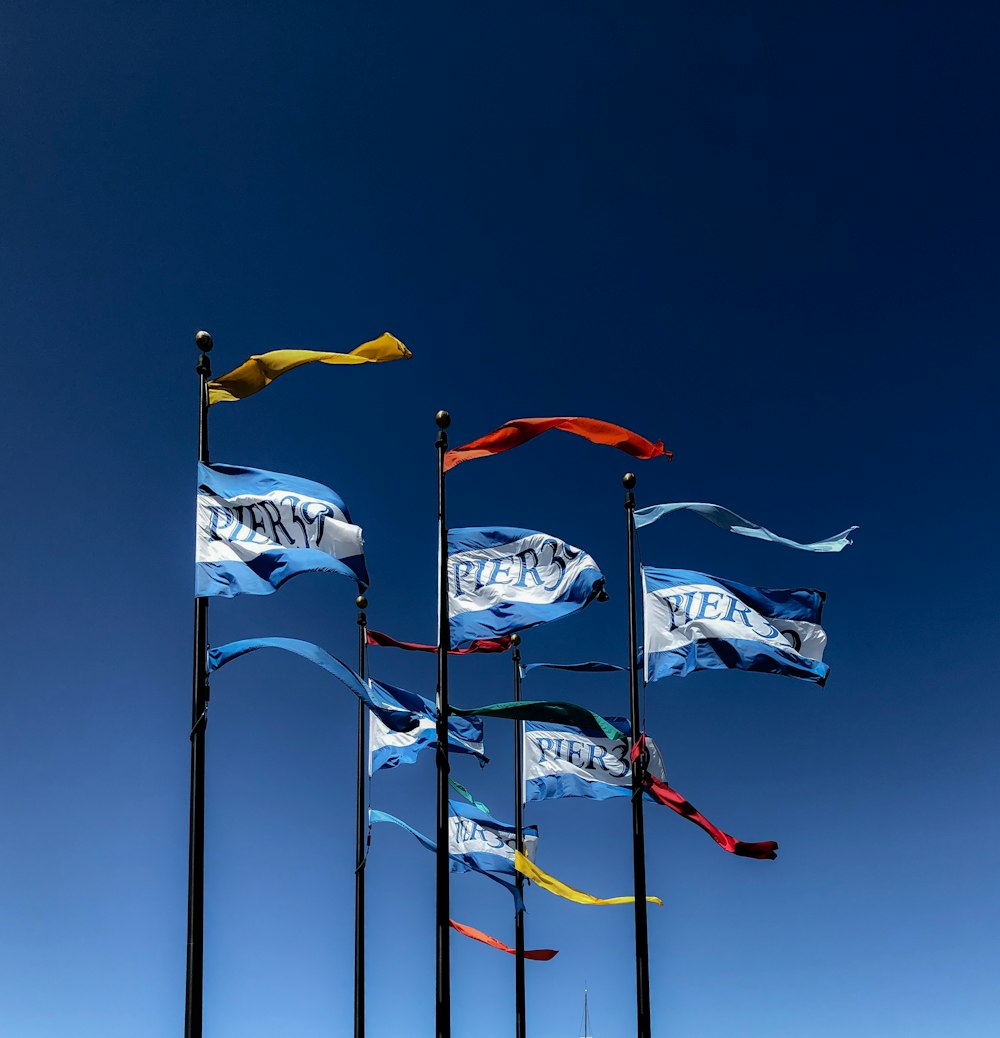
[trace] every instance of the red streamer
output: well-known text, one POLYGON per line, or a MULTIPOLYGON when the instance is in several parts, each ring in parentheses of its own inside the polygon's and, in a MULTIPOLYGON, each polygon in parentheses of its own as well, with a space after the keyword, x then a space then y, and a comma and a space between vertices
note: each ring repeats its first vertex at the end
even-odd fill
POLYGON ((612 446, 636 458, 644 460, 662 456, 672 459, 672 452, 666 451, 662 441, 653 442, 623 427, 602 420, 583 417, 552 417, 548 418, 524 418, 508 421, 495 430, 469 443, 445 453, 444 470, 449 470, 465 461, 500 453, 517 447, 552 429, 559 429, 579 436, 592 443, 612 446))
MULTIPOLYGON (((472 927, 450 919, 450 926, 458 932, 470 938, 512 955, 516 955, 516 951, 499 940, 472 927)), ((534 950, 525 950, 523 954, 526 959, 541 961, 548 961, 558 954, 558 950, 544 949, 536 949, 534 950)))
MULTIPOLYGON (((437 645, 404 642, 395 639, 385 633, 367 629, 367 645, 398 648, 403 650, 437 653, 438 649, 437 645)), ((449 650, 449 655, 462 655, 472 653, 494 653, 507 651, 511 645, 511 639, 507 635, 493 639, 483 639, 475 641, 468 647, 449 650)))
MULTIPOLYGON (((644 772, 644 784, 647 792, 658 802, 698 825, 705 831, 725 850, 736 855, 762 860, 767 859, 772 860, 777 857, 778 844, 773 841, 749 843, 738 840, 721 830, 706 818, 665 781, 644 772)), ((645 734, 643 734, 631 751, 631 759, 635 761, 644 748, 645 734)))

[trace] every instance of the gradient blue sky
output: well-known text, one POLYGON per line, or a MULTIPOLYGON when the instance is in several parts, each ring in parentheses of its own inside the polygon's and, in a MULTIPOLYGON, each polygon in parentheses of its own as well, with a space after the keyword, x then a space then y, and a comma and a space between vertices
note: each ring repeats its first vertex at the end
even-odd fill
MULTIPOLYGON (((677 461, 641 462, 555 434, 514 453, 460 467, 449 480, 452 524, 533 526, 586 548, 605 569, 612 601, 525 636, 526 660, 627 657, 621 473, 636 468, 638 501, 715 500, 788 536, 809 540, 860 523, 853 548, 822 557, 724 535, 694 517, 674 517, 641 534, 644 560, 764 585, 825 588, 832 675, 827 687, 758 674, 702 673, 649 687, 649 720, 673 784, 720 826, 745 840, 778 839, 778 862, 734 859, 672 813, 647 811, 648 886, 667 903, 649 914, 654 1033, 666 1036, 988 1036, 998 1031, 995 631, 994 431, 998 260, 997 12, 980 4, 343 4, 7 2, 0 26, 0 333, 5 349, 3 424, 8 468, 0 879, 0 1022, 17 1038, 174 1038, 183 1021, 196 410, 195 329, 213 332, 217 373, 274 346, 346 349, 389 328, 414 350, 411 363, 295 372, 252 400, 212 410, 213 459, 297 473, 334 486, 366 530, 372 626, 415 641, 433 639, 435 622, 434 412, 449 408, 455 445, 520 415, 592 414, 666 440, 677 461)), ((213 681, 208 747, 205 1034, 211 1038, 347 1035, 352 987, 355 700, 302 660, 263 654, 234 664, 213 681)), ((633 1028, 632 911, 582 907, 529 891, 528 944, 562 949, 554 962, 527 964, 530 1034, 576 1036, 587 981, 595 1036, 620 1038, 633 1028)), ((401 831, 377 829, 369 860, 369 1035, 430 1034, 433 1015, 433 858, 401 831)), ((558 801, 529 806, 543 868, 598 895, 629 892, 628 802, 558 801)), ((307 638, 354 659, 354 588, 335 576, 303 575, 273 596, 212 603, 210 640, 273 634, 307 638)), ((454 1035, 494 1038, 513 1031, 513 960, 456 936, 453 940, 454 1035)), ((431 761, 376 777, 373 803, 431 831, 435 781, 431 761)), ((455 774, 502 816, 512 812, 509 724, 488 724, 489 768, 459 758, 455 774)), ((453 880, 453 915, 508 940, 513 932, 508 894, 473 875, 453 880)), ((625 681, 540 673, 524 691, 624 713, 625 681)), ((510 696, 510 658, 456 660, 451 698, 465 706, 510 696)), ((373 649, 374 675, 430 694, 435 660, 373 649)))

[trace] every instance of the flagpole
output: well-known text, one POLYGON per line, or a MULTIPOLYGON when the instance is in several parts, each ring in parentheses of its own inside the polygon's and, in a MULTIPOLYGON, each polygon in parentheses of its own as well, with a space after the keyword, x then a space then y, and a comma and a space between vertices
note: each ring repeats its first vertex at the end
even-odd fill
MULTIPOLYGON (((651 1038, 651 1023, 649 999, 648 944, 643 809, 643 777, 645 765, 645 751, 632 764, 632 828, 634 881, 637 1038, 651 1038)), ((627 524, 630 718, 633 747, 642 734, 639 700, 638 661, 635 581, 635 536, 634 517, 635 501, 633 492, 636 482, 635 474, 627 473, 623 478, 627 524)))
MULTIPOLYGON (((205 770, 205 735, 209 689, 207 670, 207 597, 196 597, 194 609, 194 648, 192 725, 189 738, 191 745, 188 894, 185 1022, 185 1038, 202 1038, 203 976, 205 770)), ((214 342, 208 332, 199 330, 194 338, 201 355, 196 370, 200 380, 198 457, 201 464, 209 464, 208 419, 208 381, 211 375, 210 353, 214 342)))
MULTIPOLYGON (((358 723, 355 898, 355 915, 354 1032, 355 1038, 364 1038, 365 1032, 365 859, 364 850, 367 827, 365 787, 367 778, 366 735, 367 710, 364 703, 359 698, 357 715, 358 723)), ((364 594, 355 598, 358 609, 359 651, 358 675, 364 679, 366 675, 367 622, 366 611, 368 603, 364 594)))
MULTIPOLYGON (((516 1038, 525 1038, 526 1029, 525 975, 523 911, 515 910, 515 1010, 516 1038)), ((523 831, 523 757, 523 722, 517 721, 514 725, 514 776, 515 798, 515 826, 517 850, 524 854, 523 831)), ((514 679, 514 702, 520 702, 521 696, 520 645, 521 637, 515 632, 511 636, 514 679)), ((515 881, 519 902, 523 902, 524 877, 518 870, 515 881)))
POLYGON ((448 554, 444 462, 448 446, 447 428, 450 424, 450 414, 442 410, 435 415, 438 432, 436 443, 438 458, 438 653, 437 718, 436 730, 437 748, 436 863, 436 1038, 451 1038, 450 978, 450 926, 448 780, 448 654, 450 643, 448 586, 448 554))

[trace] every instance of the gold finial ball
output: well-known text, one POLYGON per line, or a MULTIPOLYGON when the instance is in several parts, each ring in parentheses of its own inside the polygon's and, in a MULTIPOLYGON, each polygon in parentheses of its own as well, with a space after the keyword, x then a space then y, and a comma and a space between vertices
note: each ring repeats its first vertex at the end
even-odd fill
POLYGON ((214 343, 211 335, 207 331, 201 330, 195 334, 195 341, 196 345, 201 352, 207 353, 212 350, 214 343))
POLYGON ((441 410, 436 414, 435 419, 437 424, 440 429, 445 429, 449 427, 450 423, 450 415, 447 411, 441 410))
POLYGON ((632 490, 636 484, 636 475, 630 472, 625 474, 622 480, 622 483, 625 489, 632 490))
POLYGON ((520 645, 521 641, 520 635, 514 632, 511 636, 511 643, 514 647, 520 645))
POLYGON ((356 599, 356 606, 361 610, 367 609, 368 603, 367 598, 363 595, 359 595, 356 599))

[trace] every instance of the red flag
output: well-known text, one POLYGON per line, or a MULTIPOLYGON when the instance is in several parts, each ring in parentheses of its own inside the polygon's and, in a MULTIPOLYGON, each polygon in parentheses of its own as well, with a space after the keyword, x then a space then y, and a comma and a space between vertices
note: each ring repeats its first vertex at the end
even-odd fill
POLYGON ((636 458, 647 459, 664 456, 671 461, 673 452, 666 451, 661 440, 654 443, 627 429, 606 421, 583 417, 552 417, 548 418, 524 418, 511 420, 492 432, 458 448, 446 452, 444 462, 445 472, 465 461, 503 452, 516 447, 552 429, 559 429, 579 436, 593 443, 613 446, 636 458))
MULTIPOLYGON (((473 939, 510 954, 516 954, 515 950, 495 938, 465 924, 461 924, 450 918, 449 923, 453 929, 462 934, 473 939)), ((557 950, 546 949, 524 950, 524 958, 541 961, 548 961, 558 954, 557 950)))
MULTIPOLYGON (((436 653, 438 649, 437 645, 432 645, 399 641, 384 633, 367 629, 367 644, 385 647, 393 647, 411 651, 418 651, 436 653)), ((511 640, 509 636, 503 636, 493 639, 483 639, 475 641, 468 647, 449 650, 449 655, 460 655, 472 653, 492 653, 508 651, 511 645, 511 640)))
MULTIPOLYGON (((690 820, 707 832, 723 849, 733 854, 762 860, 767 859, 774 860, 777 856, 778 843, 772 841, 748 843, 738 840, 719 829, 665 782, 644 771, 644 784, 647 792, 659 803, 670 808, 680 815, 690 820)), ((642 751, 645 740, 644 733, 632 750, 631 757, 634 762, 642 751)))

